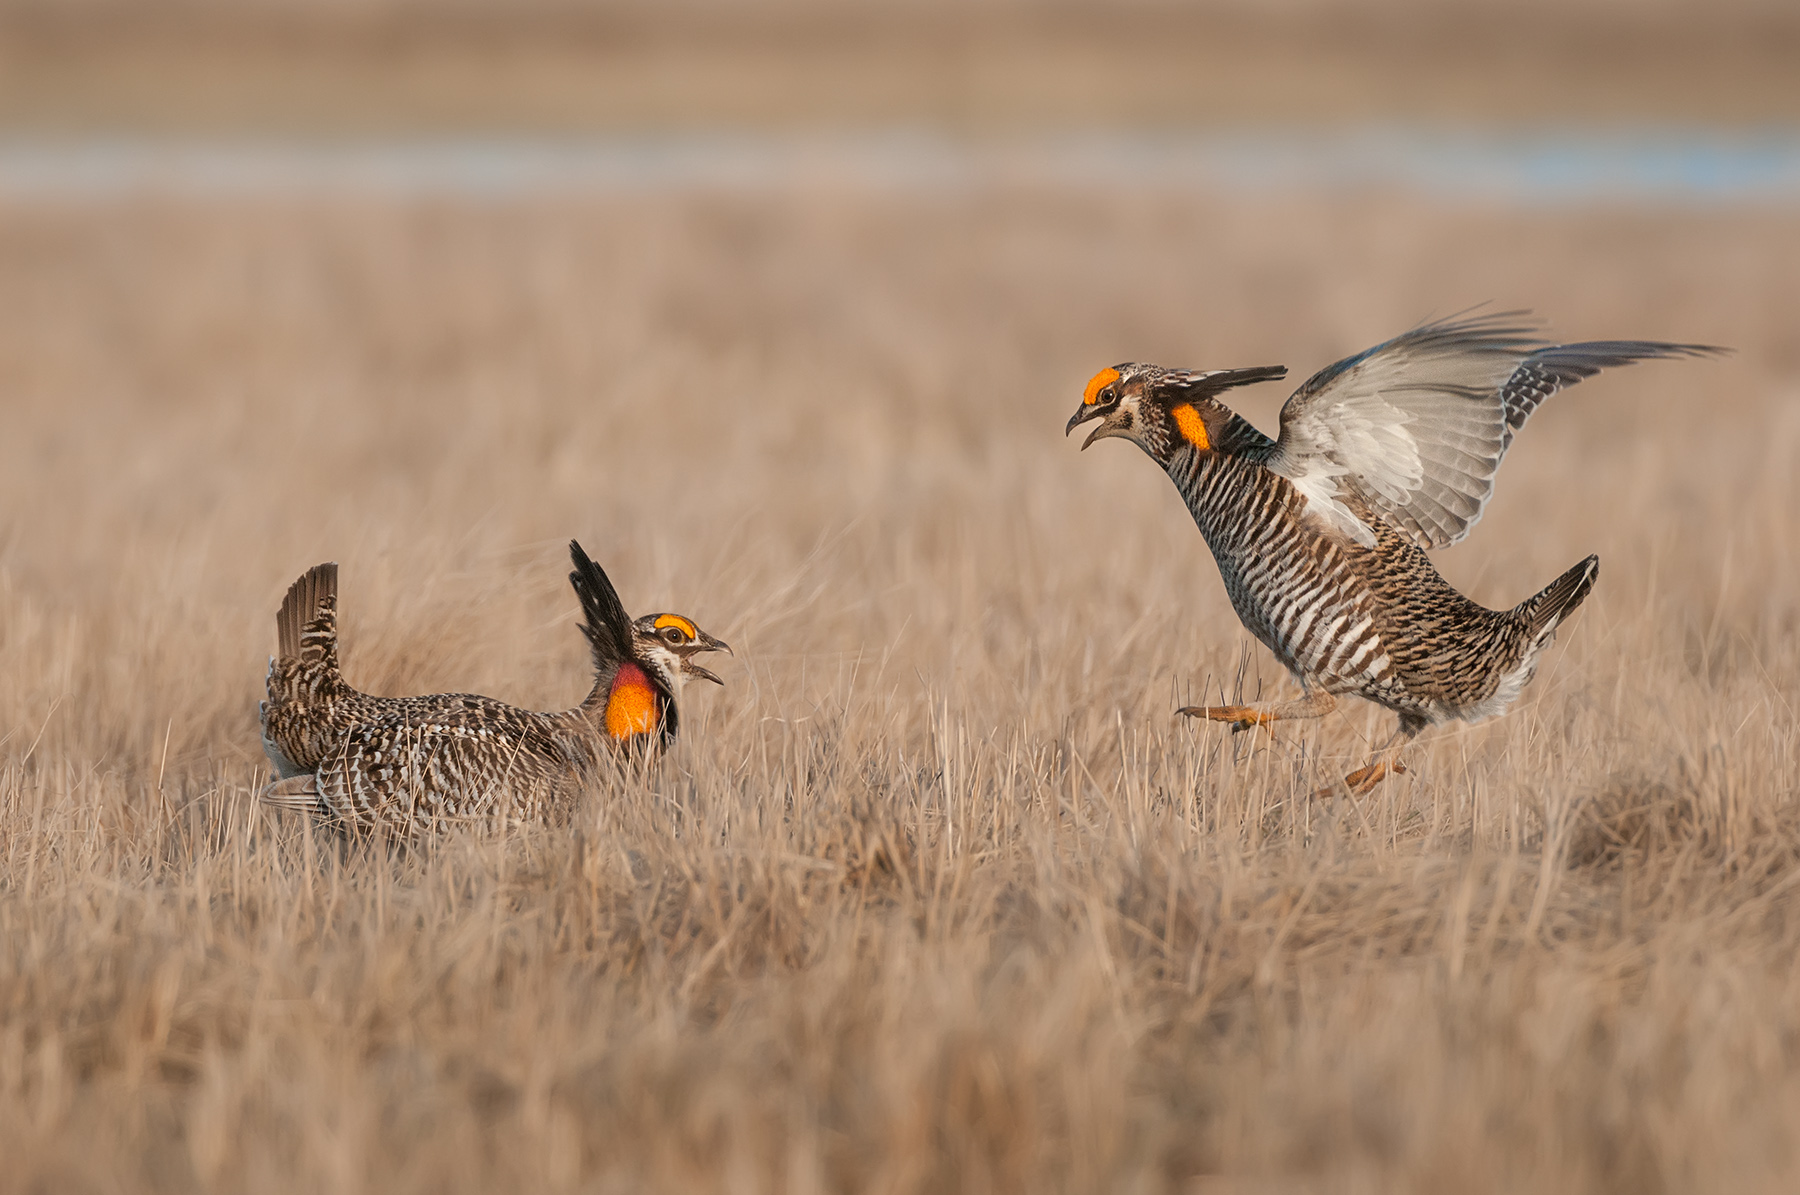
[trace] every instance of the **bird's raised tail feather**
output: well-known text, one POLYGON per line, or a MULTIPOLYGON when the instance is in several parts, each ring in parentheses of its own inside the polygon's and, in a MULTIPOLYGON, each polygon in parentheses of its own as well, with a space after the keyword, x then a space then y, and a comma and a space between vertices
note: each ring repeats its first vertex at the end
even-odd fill
POLYGON ((1567 616, 1580 606, 1593 587, 1598 575, 1598 555, 1591 555, 1568 570, 1533 597, 1520 604, 1514 612, 1524 623, 1529 641, 1535 642, 1553 632, 1567 616))
POLYGON ((336 623, 337 563, 328 562, 312 567, 291 585, 277 614, 278 650, 283 660, 300 660, 304 647, 335 668, 336 660, 336 623), (324 615, 323 625, 315 626, 324 615))
POLYGON ((632 638, 631 622, 615 589, 604 571, 589 558, 578 542, 570 540, 570 553, 574 568, 569 577, 582 605, 584 618, 582 630, 589 642, 596 673, 609 678, 629 657, 632 638))

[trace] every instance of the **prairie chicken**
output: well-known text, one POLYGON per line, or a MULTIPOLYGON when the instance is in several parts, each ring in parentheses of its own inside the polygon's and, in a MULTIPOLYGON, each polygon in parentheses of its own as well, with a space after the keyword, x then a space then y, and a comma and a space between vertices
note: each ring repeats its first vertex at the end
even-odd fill
POLYGON ((595 686, 578 708, 553 714, 524 710, 490 698, 460 693, 386 699, 357 691, 342 678, 337 659, 336 564, 313 567, 290 587, 277 617, 279 653, 267 676, 268 698, 260 707, 264 748, 280 777, 262 795, 274 805, 316 812, 354 828, 410 833, 441 821, 543 817, 572 794, 605 752, 649 754, 667 746, 678 733, 678 697, 687 676, 724 683, 691 657, 701 652, 732 649, 679 614, 659 613, 630 620, 604 571, 571 540, 572 584, 580 600, 595 671, 595 686))
POLYGON ((1555 346, 1539 339, 1523 311, 1431 322, 1318 372, 1283 405, 1279 438, 1271 440, 1216 398, 1230 388, 1282 378, 1285 366, 1195 371, 1128 362, 1095 374, 1066 430, 1099 419, 1082 448, 1106 437, 1123 437, 1139 445, 1171 477, 1218 563, 1229 598, 1243 623, 1300 681, 1304 695, 1290 702, 1183 708, 1180 714, 1233 723, 1233 732, 1279 720, 1323 716, 1343 694, 1355 694, 1397 712, 1399 728, 1368 765, 1344 778, 1351 793, 1364 793, 1400 766, 1393 752, 1427 725, 1458 718, 1475 721, 1503 712, 1532 677, 1538 657, 1594 585, 1599 561, 1591 555, 1516 608, 1494 612, 1467 599, 1442 579, 1424 551, 1459 542, 1484 512, 1498 465, 1520 426, 1547 397, 1608 367, 1644 359, 1716 355, 1716 347, 1641 341, 1599 341, 1555 346))

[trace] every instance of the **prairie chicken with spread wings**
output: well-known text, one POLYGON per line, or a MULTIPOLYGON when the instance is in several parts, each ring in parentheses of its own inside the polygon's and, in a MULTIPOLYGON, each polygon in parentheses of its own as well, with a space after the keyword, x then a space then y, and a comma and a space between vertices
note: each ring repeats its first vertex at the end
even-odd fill
POLYGON ((1643 341, 1603 341, 1557 345, 1540 340, 1522 311, 1431 322, 1318 372, 1282 407, 1280 436, 1273 441, 1217 400, 1226 389, 1284 377, 1284 366, 1194 372, 1131 362, 1095 374, 1066 430, 1099 419, 1082 448, 1109 436, 1132 440, 1168 472, 1215 557, 1233 607, 1246 627, 1300 680, 1304 695, 1292 701, 1182 709, 1179 713, 1232 723, 1234 731, 1279 720, 1323 716, 1343 694, 1356 694, 1397 712, 1399 728, 1370 763, 1344 779, 1351 793, 1366 793, 1389 771, 1403 771, 1393 752, 1427 725, 1458 718, 1473 721, 1502 713, 1532 677, 1538 657, 1594 585, 1599 561, 1592 555, 1513 609, 1495 612, 1470 601, 1443 580, 1424 552, 1460 541, 1484 512, 1501 459, 1529 415, 1555 392, 1608 368, 1646 359, 1714 355, 1715 347, 1643 341))
POLYGON ((313 567, 290 588, 277 617, 279 655, 270 661, 266 701, 260 706, 264 750, 281 777, 263 792, 269 803, 335 818, 345 826, 410 834, 443 821, 543 817, 574 792, 604 752, 657 752, 673 741, 678 729, 678 697, 686 676, 724 683, 691 657, 701 652, 732 649, 680 614, 658 613, 630 620, 606 574, 571 540, 572 584, 580 600, 595 673, 593 691, 573 710, 549 713, 521 709, 491 698, 461 693, 392 698, 361 693, 342 679, 337 658, 336 564, 313 567))

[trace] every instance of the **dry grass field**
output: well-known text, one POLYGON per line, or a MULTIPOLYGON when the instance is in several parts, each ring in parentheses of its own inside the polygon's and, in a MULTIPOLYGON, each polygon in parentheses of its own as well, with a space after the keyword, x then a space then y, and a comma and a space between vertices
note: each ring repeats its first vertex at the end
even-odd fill
MULTIPOLYGON (((1800 325, 1800 218, 1792 212, 1433 208, 1399 195, 1323 199, 981 189, 884 195, 849 186, 788 192, 526 200, 128 199, 0 208, 0 1188, 9 1191, 1788 1191, 1800 1163, 1800 325), (1359 705, 1264 749, 1171 716, 1184 699, 1293 689, 1228 608, 1214 565, 1165 478, 1124 444, 1081 453, 1060 432, 1090 372, 1122 358, 1312 369, 1430 316, 1485 300, 1536 307, 1565 338, 1654 337, 1736 345, 1728 361, 1645 364, 1557 397, 1521 435, 1486 521, 1440 567, 1478 600, 1510 605, 1592 550, 1601 582, 1509 717, 1424 736, 1404 776, 1357 802, 1306 799, 1390 730, 1391 716, 1359 705), (681 743, 652 776, 595 791, 572 827, 449 837, 408 850, 345 847, 255 802, 266 775, 253 718, 281 591, 311 563, 341 562, 348 676, 378 693, 470 689, 549 709, 586 691, 564 545, 574 535, 608 568, 632 610, 682 609, 737 646, 723 690, 689 691, 681 743)), ((1242 405, 1267 428, 1288 388, 1264 387, 1242 405)))

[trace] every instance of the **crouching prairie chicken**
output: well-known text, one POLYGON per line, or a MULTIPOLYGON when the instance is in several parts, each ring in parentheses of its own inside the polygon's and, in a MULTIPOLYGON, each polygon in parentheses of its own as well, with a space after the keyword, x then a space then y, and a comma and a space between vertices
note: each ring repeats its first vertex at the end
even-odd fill
POLYGON ((1283 702, 1183 708, 1181 714, 1232 723, 1234 730, 1327 714, 1342 694, 1358 695, 1398 713, 1399 729, 1366 766, 1344 778, 1351 793, 1366 793, 1390 771, 1404 771, 1394 753, 1425 726, 1453 719, 1478 720, 1502 713, 1531 679, 1539 656, 1595 583, 1599 559, 1591 555, 1512 610, 1494 611, 1468 600, 1442 579, 1425 552, 1461 541, 1484 512, 1501 459, 1530 414, 1555 392, 1607 368, 1645 359, 1716 355, 1714 347, 1643 341, 1602 341, 1557 345, 1538 339, 1525 313, 1512 312, 1431 322, 1319 371, 1289 398, 1281 411, 1279 438, 1271 440, 1217 399, 1227 389, 1284 377, 1282 366, 1200 371, 1129 362, 1095 374, 1065 432, 1099 419, 1082 448, 1108 436, 1129 439, 1165 469, 1217 560, 1230 601, 1244 624, 1301 682, 1302 697, 1283 702))
POLYGON ((678 699, 687 676, 724 683, 692 658, 700 652, 732 650, 682 615, 658 612, 631 621, 605 572, 571 540, 572 584, 581 603, 596 680, 587 698, 571 711, 528 711, 484 696, 460 693, 394 698, 363 694, 343 680, 337 659, 336 564, 313 567, 290 588, 277 616, 279 655, 271 660, 261 712, 263 745, 279 777, 262 794, 273 805, 316 813, 349 828, 409 834, 446 822, 543 818, 562 806, 606 754, 650 754, 664 749, 678 733, 678 699))

